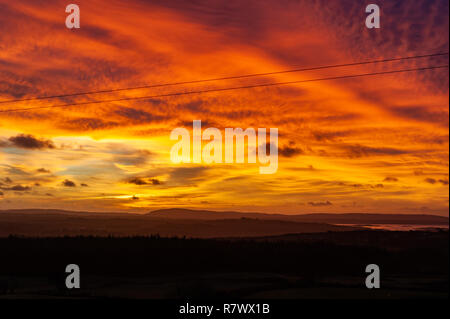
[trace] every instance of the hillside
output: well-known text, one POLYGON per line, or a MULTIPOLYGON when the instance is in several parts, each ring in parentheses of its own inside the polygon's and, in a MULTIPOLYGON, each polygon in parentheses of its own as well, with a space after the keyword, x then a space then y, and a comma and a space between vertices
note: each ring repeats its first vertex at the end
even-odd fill
POLYGON ((235 219, 202 220, 153 217, 146 215, 126 214, 76 213, 72 214, 65 212, 60 214, 54 211, 50 212, 12 212, 2 211, 0 215, 0 237, 6 237, 10 235, 45 237, 50 236, 111 236, 159 235, 166 237, 176 236, 181 237, 211 238, 220 237, 247 237, 280 235, 290 233, 310 233, 334 231, 349 231, 358 229, 357 227, 337 226, 324 223, 312 223, 277 220, 267 220, 243 218, 235 219))
POLYGON ((396 214, 367 214, 363 213, 341 214, 329 214, 323 213, 292 215, 272 214, 254 213, 228 212, 209 211, 205 210, 173 209, 162 209, 150 212, 148 215, 153 217, 183 219, 191 219, 208 220, 227 219, 254 218, 268 220, 278 220, 315 223, 344 224, 407 224, 430 225, 448 225, 449 221, 448 217, 432 215, 396 214))

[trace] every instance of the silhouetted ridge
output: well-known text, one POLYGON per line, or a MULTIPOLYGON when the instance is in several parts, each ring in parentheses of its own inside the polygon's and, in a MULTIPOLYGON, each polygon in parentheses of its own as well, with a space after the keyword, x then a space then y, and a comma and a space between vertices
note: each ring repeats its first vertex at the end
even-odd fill
POLYGON ((189 219, 208 220, 233 219, 250 218, 265 220, 278 220, 298 222, 318 223, 339 224, 407 224, 430 225, 448 225, 449 221, 448 217, 434 215, 414 214, 379 214, 353 213, 337 214, 325 213, 303 214, 293 215, 275 214, 238 212, 228 211, 223 212, 217 211, 202 210, 182 209, 177 208, 173 209, 160 209, 148 213, 149 216, 163 218, 189 219))

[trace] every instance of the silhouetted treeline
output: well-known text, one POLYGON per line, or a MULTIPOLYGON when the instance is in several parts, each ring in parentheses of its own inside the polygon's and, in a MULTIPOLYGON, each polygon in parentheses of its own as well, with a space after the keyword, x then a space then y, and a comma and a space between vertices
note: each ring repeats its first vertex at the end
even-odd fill
POLYGON ((375 263, 381 266, 384 275, 393 274, 417 275, 426 274, 448 276, 449 253, 448 246, 448 232, 429 233, 421 232, 372 232, 368 231, 344 234, 331 233, 303 235, 297 239, 279 240, 268 239, 264 240, 221 240, 205 239, 161 238, 157 236, 120 238, 100 237, 22 238, 18 237, 0 238, 0 276, 45 276, 49 278, 63 272, 66 265, 74 263, 79 265, 84 276, 89 275, 132 277, 137 276, 180 275, 208 273, 257 272, 265 272, 313 277, 320 276, 361 274, 367 264, 375 263), (368 241, 364 246, 357 240, 357 233, 368 241), (342 239, 346 236, 354 236, 355 244, 342 239), (380 240, 383 236, 383 245, 375 244, 380 240), (375 236, 371 245, 370 236, 375 236), (398 242, 406 243, 403 248, 398 242))

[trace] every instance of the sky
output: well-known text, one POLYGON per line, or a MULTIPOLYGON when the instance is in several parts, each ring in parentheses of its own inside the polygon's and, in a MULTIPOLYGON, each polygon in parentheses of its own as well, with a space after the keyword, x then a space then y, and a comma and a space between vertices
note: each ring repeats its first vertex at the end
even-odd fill
MULTIPOLYGON (((168 207, 284 213, 400 213, 448 215, 449 208, 449 74, 446 68, 431 70, 237 90, 89 104, 14 112, 0 112, 0 209, 45 208, 91 211, 143 212, 168 207), (278 128, 278 171, 274 174, 259 174, 260 164, 172 163, 169 152, 175 142, 169 139, 171 130, 181 126, 191 130, 193 120, 202 120, 202 128, 278 128)), ((448 0, 373 1, 381 7, 381 29, 368 29, 365 25, 365 1, 228 0, 164 1, 75 0, 81 11, 81 29, 67 29, 65 25, 67 1, 57 0, 0 1, 0 110, 129 98, 269 83, 295 81, 448 64, 448 56, 248 78, 8 103, 2 101, 242 75, 443 52, 449 52, 448 0)))

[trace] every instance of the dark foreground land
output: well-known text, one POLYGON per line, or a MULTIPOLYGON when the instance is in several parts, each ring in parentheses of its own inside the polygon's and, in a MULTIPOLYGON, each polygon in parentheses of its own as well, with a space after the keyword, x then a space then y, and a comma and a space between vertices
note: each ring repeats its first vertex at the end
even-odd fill
POLYGON ((26 238, 16 237, 0 238, 0 298, 187 298, 374 298, 406 298, 429 297, 448 298, 449 231, 427 232, 418 231, 404 232, 372 231, 332 232, 246 239, 194 239, 147 237, 114 238, 108 237, 26 238), (72 263, 79 264, 81 271, 81 289, 68 291, 65 287, 65 266, 72 263), (381 268, 381 288, 369 290, 365 286, 365 266, 374 263, 381 268))

